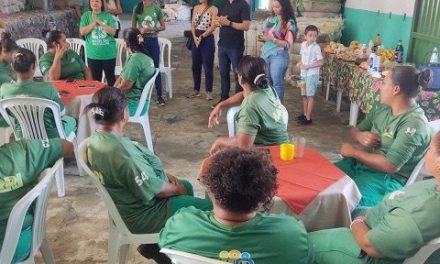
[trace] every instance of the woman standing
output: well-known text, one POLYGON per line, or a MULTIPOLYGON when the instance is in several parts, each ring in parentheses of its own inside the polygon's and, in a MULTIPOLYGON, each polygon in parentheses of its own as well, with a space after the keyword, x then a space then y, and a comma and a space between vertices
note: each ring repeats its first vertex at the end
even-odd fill
POLYGON ((16 48, 16 44, 11 38, 11 34, 6 32, 1 33, 0 46, 0 86, 4 83, 8 83, 14 80, 15 80, 15 75, 11 67, 12 57, 12 53, 15 48, 16 48))
POLYGON ((193 36, 193 41, 191 49, 192 59, 192 69, 194 84, 194 91, 186 97, 191 98, 200 96, 201 76, 202 66, 203 66, 205 74, 206 98, 208 101, 214 99, 212 98, 213 78, 213 65, 215 49, 215 42, 214 37, 212 34, 216 27, 213 22, 217 17, 218 9, 214 6, 212 6, 212 0, 200 0, 200 4, 195 7, 193 11, 193 20, 191 24, 191 29, 193 36))
POLYGON ((116 30, 116 24, 114 19, 110 13, 104 12, 104 0, 90 0, 90 7, 91 11, 87 11, 82 15, 80 25, 80 34, 85 37, 88 62, 94 80, 101 81, 102 77, 102 72, 103 70, 109 86, 113 85, 115 81, 116 48, 116 43, 114 37, 116 30))
POLYGON ((113 15, 116 25, 117 23, 116 32, 114 36, 116 38, 118 38, 119 32, 121 28, 121 24, 118 16, 122 14, 122 8, 120 2, 120 0, 106 0, 105 3, 105 11, 113 15))
MULTIPOLYGON (((158 32, 165 30, 164 15, 162 11, 158 5, 154 4, 154 0, 142 0, 135 8, 133 12, 132 19, 132 27, 138 28, 144 39, 143 45, 146 50, 150 53, 153 60, 155 68, 159 68, 160 48, 158 40, 158 32)), ((155 82, 157 95, 157 103, 162 106, 165 106, 165 100, 163 100, 161 79, 159 75, 155 82)))
POLYGON ((263 34, 265 43, 262 49, 262 56, 268 65, 270 78, 277 93, 281 101, 283 101, 284 95, 284 78, 289 62, 289 49, 292 47, 296 37, 297 29, 298 31, 296 20, 290 0, 274 0, 272 3, 272 16, 266 19, 263 25, 263 34))

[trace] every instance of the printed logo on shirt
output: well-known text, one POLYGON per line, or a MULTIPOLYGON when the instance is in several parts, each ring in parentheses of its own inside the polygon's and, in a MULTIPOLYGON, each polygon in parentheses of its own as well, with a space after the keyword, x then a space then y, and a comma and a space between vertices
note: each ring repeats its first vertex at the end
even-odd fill
POLYGON ((20 173, 18 173, 14 176, 9 176, 5 177, 2 179, 0 179, 0 193, 4 193, 12 191, 19 188, 23 187, 23 181, 22 177, 20 173))
POLYGON ((144 182, 149 180, 148 174, 147 176, 146 173, 142 171, 140 176, 136 176, 135 179, 136 184, 139 186, 141 186, 144 182))
POLYGON ((406 134, 412 137, 417 131, 417 130, 418 129, 414 128, 407 127, 405 133, 406 134))
MULTIPOLYGON (((145 16, 144 19, 141 24, 143 28, 144 27, 156 27, 160 26, 160 23, 156 24, 154 21, 154 19, 150 16, 145 16)), ((155 13, 154 14, 155 19, 157 17, 155 13)))
POLYGON ((102 173, 98 171, 93 171, 94 174, 96 179, 103 185, 105 185, 104 182, 104 178, 102 173))
POLYGON ((50 146, 49 140, 48 139, 45 139, 41 140, 41 141, 43 148, 49 148, 50 146))
POLYGON ((247 252, 241 252, 238 250, 229 250, 231 251, 222 250, 219 254, 219 256, 220 260, 231 263, 238 264, 254 264, 254 262, 251 258, 251 254, 247 252))
POLYGON ((110 43, 108 39, 106 38, 107 36, 107 34, 104 29, 100 26, 96 26, 93 30, 91 34, 92 42, 93 45, 107 45, 110 43))

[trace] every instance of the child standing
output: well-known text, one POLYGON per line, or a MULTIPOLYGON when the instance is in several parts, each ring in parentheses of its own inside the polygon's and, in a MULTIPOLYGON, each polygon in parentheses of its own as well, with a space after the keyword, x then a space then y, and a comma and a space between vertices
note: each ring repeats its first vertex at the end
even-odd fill
POLYGON ((310 25, 305 28, 305 41, 301 45, 301 49, 300 53, 301 57, 301 61, 297 65, 301 70, 301 82, 305 82, 305 87, 301 86, 301 93, 303 101, 303 114, 296 118, 298 124, 304 125, 308 125, 312 124, 312 120, 311 115, 313 110, 314 98, 319 81, 320 68, 323 64, 323 58, 320 46, 316 42, 318 34, 318 29, 315 25, 310 25))

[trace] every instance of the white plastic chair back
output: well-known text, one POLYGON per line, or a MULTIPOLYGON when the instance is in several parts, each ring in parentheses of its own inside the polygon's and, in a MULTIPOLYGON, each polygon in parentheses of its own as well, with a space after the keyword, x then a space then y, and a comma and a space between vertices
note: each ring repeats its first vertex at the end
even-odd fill
POLYGON ((124 40, 122 39, 117 38, 116 41, 117 53, 116 60, 115 75, 118 76, 121 74, 123 67, 124 64, 123 57, 125 51, 125 60, 127 59, 129 54, 125 47, 124 40))
POLYGON ((83 170, 92 178, 95 185, 108 210, 109 218, 110 233, 108 246, 109 254, 108 263, 116 263, 119 252, 119 263, 124 263, 127 261, 129 245, 133 243, 152 244, 157 243, 159 237, 159 233, 145 234, 134 234, 130 232, 120 215, 118 210, 111 197, 105 187, 103 186, 89 166, 87 155, 87 146, 90 138, 87 138, 81 142, 78 148, 79 163, 83 170))
POLYGON ((168 39, 160 37, 158 38, 160 49, 160 61, 159 66, 160 72, 164 74, 166 79, 166 89, 171 99, 173 96, 173 89, 172 72, 173 68, 171 66, 171 56, 172 42, 168 39), (167 57, 165 61, 165 52, 167 57))
POLYGON ((47 52, 47 45, 43 40, 35 38, 23 38, 25 39, 20 39, 16 41, 17 45, 20 47, 25 48, 30 50, 35 54, 36 58, 36 69, 34 77, 42 77, 42 74, 39 68, 39 60, 42 55, 47 52))
MULTIPOLYGON (((422 158, 413 170, 405 185, 406 186, 408 186, 412 184, 416 181, 417 181, 421 170, 424 168, 425 163, 425 159, 423 158, 422 158)), ((435 120, 428 123, 432 131, 436 133, 440 131, 440 120, 435 120)))
POLYGON ((11 134, 13 133, 13 131, 9 126, 7 127, 0 127, 0 146, 9 142, 11 134))
POLYGON ((189 253, 171 249, 167 248, 163 248, 162 247, 161 252, 167 254, 173 264, 220 264, 229 263, 205 257, 189 253))
MULTIPOLYGON (((240 106, 235 106, 228 109, 226 120, 227 118, 228 132, 229 137, 234 137, 236 133, 235 122, 235 118, 237 114, 240 109, 240 106)), ((287 109, 282 105, 282 119, 286 129, 287 129, 288 121, 289 117, 287 109)))
POLYGON ((76 52, 79 56, 83 55, 84 57, 84 61, 87 67, 88 65, 88 64, 86 52, 86 47, 85 42, 83 39, 77 38, 67 38, 67 42, 69 43, 71 49, 76 52), (83 54, 81 54, 81 51, 83 51, 83 54))
POLYGON ((148 115, 149 109, 142 115, 142 111, 147 101, 151 104, 151 97, 154 84, 157 77, 159 73, 159 69, 156 68, 154 75, 148 81, 145 85, 143 90, 141 96, 137 109, 134 115, 129 117, 129 121, 127 122, 137 123, 141 124, 143 128, 148 148, 153 152, 154 152, 153 146, 150 126, 149 121, 149 117, 148 115))
MULTIPOLYGON (((419 250, 415 255, 411 257, 406 259, 403 263, 404 264, 418 264, 425 263, 425 262, 433 253, 439 249, 440 249, 440 238, 439 238, 431 240, 427 245, 426 245, 419 249, 419 250)), ((439 262, 434 262, 437 263, 439 262)))
POLYGON ((46 263, 54 263, 54 258, 46 239, 46 227, 45 223, 48 201, 50 195, 50 191, 56 172, 63 163, 63 159, 59 159, 52 168, 49 168, 40 173, 41 181, 15 204, 9 216, 4 239, 2 247, 0 251, 0 263, 11 263, 13 257, 15 253, 19 239, 26 213, 28 212, 30 206, 35 203, 32 228, 32 243, 29 258, 21 263, 34 263, 34 256, 40 249, 46 263))

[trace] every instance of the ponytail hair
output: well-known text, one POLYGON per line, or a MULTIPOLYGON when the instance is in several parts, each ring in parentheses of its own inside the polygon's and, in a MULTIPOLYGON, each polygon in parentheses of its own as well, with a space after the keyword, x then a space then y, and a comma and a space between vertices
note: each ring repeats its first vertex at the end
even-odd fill
POLYGON ((35 68, 36 58, 36 57, 33 52, 27 49, 23 48, 19 48, 14 51, 12 61, 12 66, 15 72, 18 73, 28 73, 31 69, 33 65, 35 68))
POLYGON ((140 4, 139 2, 135 9, 135 13, 138 14, 142 14, 144 10, 144 5, 142 0, 140 2, 140 4))
POLYGON ((124 111, 127 106, 127 101, 124 94, 120 89, 112 87, 107 87, 100 90, 93 95, 92 102, 84 108, 84 112, 90 112, 94 119, 97 124, 106 125, 111 125, 120 121, 124 119, 124 111))
POLYGON ((12 35, 8 32, 2 32, 0 38, 0 53, 3 49, 4 50, 7 52, 12 52, 17 46, 15 42, 15 41, 12 40, 12 35))
POLYGON ((409 99, 416 97, 421 91, 427 88, 432 84, 433 76, 432 70, 426 69, 419 71, 412 65, 399 65, 392 68, 391 74, 391 78, 394 85, 398 85, 406 98, 409 99))
POLYGON ((241 77, 243 82, 244 82, 250 86, 252 90, 264 89, 268 87, 270 83, 269 82, 267 71, 267 66, 265 62, 261 57, 257 57, 249 55, 245 55, 241 60, 237 68, 237 72, 241 77))
POLYGON ((123 38, 127 46, 128 47, 134 52, 141 52, 151 57, 148 51, 144 49, 143 44, 143 37, 138 28, 128 28, 124 30, 123 34, 123 38))

